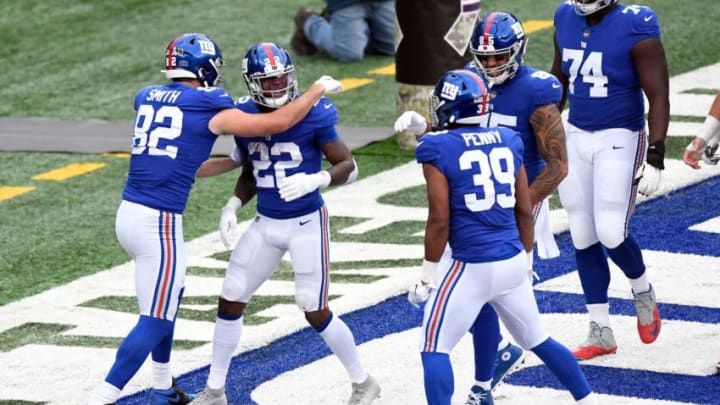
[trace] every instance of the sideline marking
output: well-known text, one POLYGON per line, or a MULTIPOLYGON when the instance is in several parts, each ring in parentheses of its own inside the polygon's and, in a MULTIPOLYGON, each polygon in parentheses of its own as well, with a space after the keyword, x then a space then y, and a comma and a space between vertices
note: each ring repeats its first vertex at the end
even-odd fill
POLYGON ((0 201, 4 201, 35 190, 35 187, 29 186, 0 186, 0 201))
POLYGON ((340 80, 343 86, 344 91, 346 91, 373 83, 375 79, 363 78, 346 78, 340 80))
POLYGON ((106 166, 106 163, 73 163, 61 168, 49 171, 32 177, 33 180, 47 180, 62 181, 70 178, 88 173, 106 166))

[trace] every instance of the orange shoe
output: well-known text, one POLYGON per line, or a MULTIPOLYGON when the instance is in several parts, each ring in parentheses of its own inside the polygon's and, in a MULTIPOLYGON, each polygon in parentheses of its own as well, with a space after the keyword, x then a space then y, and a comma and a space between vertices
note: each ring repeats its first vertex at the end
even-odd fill
POLYGON ((590 321, 590 330, 587 338, 580 346, 573 350, 573 354, 577 360, 588 360, 599 356, 617 353, 617 347, 611 327, 600 327, 596 322, 590 321))
POLYGON ((637 317, 637 327, 640 338, 643 343, 648 344, 653 343, 659 335, 661 330, 662 322, 656 302, 654 289, 651 286, 649 291, 637 294, 633 293, 637 317))

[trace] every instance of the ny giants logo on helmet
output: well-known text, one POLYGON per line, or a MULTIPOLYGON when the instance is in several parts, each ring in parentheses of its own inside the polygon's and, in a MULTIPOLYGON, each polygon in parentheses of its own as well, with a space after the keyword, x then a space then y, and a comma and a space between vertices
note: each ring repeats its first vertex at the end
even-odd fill
POLYGON ((452 83, 446 82, 444 82, 443 85, 441 92, 441 97, 450 100, 455 100, 460 89, 458 85, 452 83))

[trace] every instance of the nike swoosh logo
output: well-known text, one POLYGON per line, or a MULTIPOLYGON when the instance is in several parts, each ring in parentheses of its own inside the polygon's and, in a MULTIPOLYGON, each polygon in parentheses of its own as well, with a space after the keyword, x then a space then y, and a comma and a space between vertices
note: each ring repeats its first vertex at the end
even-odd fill
POLYGON ((300 220, 299 225, 302 226, 310 222, 311 222, 311 220, 307 220, 305 221, 301 221, 300 220))
POLYGON ((616 150, 625 148, 622 146, 617 146, 613 145, 612 148, 612 149, 616 150))
POLYGON ((561 85, 557 83, 553 83, 552 86, 552 88, 560 88, 561 86, 561 85))
POLYGON ((649 22, 653 17, 652 15, 650 16, 644 17, 644 20, 645 22, 649 22))
POLYGON ((330 104, 325 104, 323 105, 325 109, 327 109, 331 108, 332 105, 330 104))

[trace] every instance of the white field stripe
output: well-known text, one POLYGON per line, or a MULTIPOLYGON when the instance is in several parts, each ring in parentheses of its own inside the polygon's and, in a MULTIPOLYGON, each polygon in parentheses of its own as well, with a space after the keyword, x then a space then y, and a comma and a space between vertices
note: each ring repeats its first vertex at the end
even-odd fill
MULTIPOLYGON (((593 360, 582 364, 629 368, 627 364, 641 364, 643 370, 679 373, 694 375, 712 374, 712 361, 707 360, 708 346, 688 343, 687 336, 718 336, 717 327, 685 322, 665 322, 660 339, 652 345, 642 345, 637 335, 634 317, 615 316, 611 321, 616 328, 616 337, 619 347, 617 355, 593 360), (663 359, 663 361, 649 361, 649 359, 663 359)), ((372 405, 409 404, 424 403, 422 367, 418 347, 419 327, 362 344, 360 348, 361 357, 368 370, 381 383, 382 395, 372 405)), ((253 400, 263 405, 278 403, 278 393, 290 391, 306 403, 319 404, 333 404, 344 403, 349 395, 350 387, 345 371, 335 357, 329 356, 305 366, 283 374, 257 388, 252 394, 253 400)), ((534 404, 572 404, 572 398, 567 391, 542 388, 520 387, 503 384, 493 393, 496 403, 521 405, 534 404)), ((455 391, 452 404, 462 404, 472 383, 473 372, 471 339, 468 333, 451 354, 455 380, 455 391)), ((542 316, 544 325, 554 338, 564 344, 572 346, 585 338, 587 320, 585 315, 567 315, 547 314, 542 316)), ((677 402, 629 398, 601 395, 601 402, 628 405, 642 405, 681 404, 677 402)), ((542 363, 533 353, 527 353, 525 366, 534 366, 542 363)))
POLYGON ((693 226, 689 228, 691 230, 712 233, 720 233, 720 217, 716 217, 711 219, 693 226))

